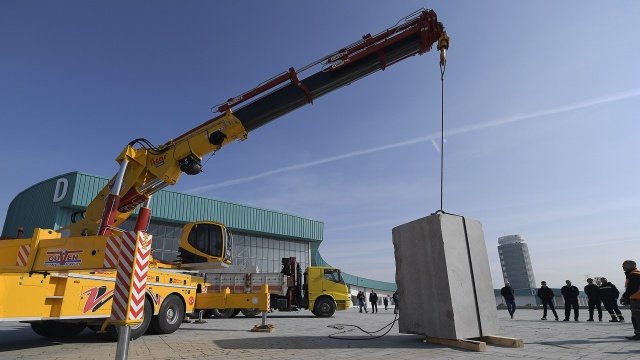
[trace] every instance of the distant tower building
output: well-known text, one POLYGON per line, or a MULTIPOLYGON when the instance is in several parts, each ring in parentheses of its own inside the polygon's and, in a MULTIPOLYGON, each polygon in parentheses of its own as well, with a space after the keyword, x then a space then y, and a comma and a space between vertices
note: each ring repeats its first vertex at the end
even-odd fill
POLYGON ((498 241, 499 245, 498 248, 504 281, 509 281, 513 289, 535 288, 536 284, 527 245, 523 237, 519 235, 510 235, 508 236, 499 237, 498 241))

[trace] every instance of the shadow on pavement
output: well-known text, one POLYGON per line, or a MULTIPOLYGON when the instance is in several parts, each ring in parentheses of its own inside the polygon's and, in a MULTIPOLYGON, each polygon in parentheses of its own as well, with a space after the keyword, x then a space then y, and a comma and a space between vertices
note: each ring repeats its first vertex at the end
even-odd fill
POLYGON ((68 339, 50 339, 42 337, 34 333, 30 327, 21 327, 8 328, 3 329, 0 338, 0 353, 8 351, 13 351, 26 349, 41 348, 66 344, 90 343, 103 342, 96 337, 95 333, 89 330, 84 331, 76 337, 68 339))
POLYGON ((594 338, 588 339, 575 339, 552 341, 526 342, 526 344, 535 344, 553 346, 574 345, 586 344, 609 343, 627 342, 630 341, 620 336, 611 336, 611 337, 595 339, 594 338))
MULTIPOLYGON (((261 316, 259 315, 252 317, 240 316, 239 314, 239 316, 232 318, 217 318, 213 317, 205 318, 205 320, 226 321, 233 321, 236 319, 261 319, 261 316)), ((268 314, 266 319, 279 318, 316 318, 316 316, 312 315, 278 315, 268 314)))
MULTIPOLYGON (((221 332, 249 332, 249 328, 245 330, 239 329, 217 328, 209 328, 187 327, 181 327, 175 332, 190 331, 203 331, 208 332, 206 331, 221 332)), ((147 336, 149 335, 144 335, 147 336)))
MULTIPOLYGON (((328 338, 327 336, 280 336, 264 338, 244 339, 235 339, 213 340, 214 344, 223 349, 322 349, 360 348, 367 349, 390 348, 403 348, 401 349, 416 348, 425 349, 443 347, 439 345, 422 342, 423 337, 412 335, 388 335, 380 338, 369 340, 341 340, 328 338)), ((363 337, 353 337, 356 338, 365 338, 363 337)))
POLYGON ((640 356, 640 350, 631 350, 624 352, 625 351, 611 352, 603 352, 603 354, 619 355, 630 354, 639 354, 640 356))

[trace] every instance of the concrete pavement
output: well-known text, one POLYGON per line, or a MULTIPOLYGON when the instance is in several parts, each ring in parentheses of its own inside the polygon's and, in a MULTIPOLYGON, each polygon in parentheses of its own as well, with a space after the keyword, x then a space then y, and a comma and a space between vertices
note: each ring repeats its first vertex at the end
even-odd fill
MULTIPOLYGON (((209 319, 206 324, 184 324, 176 333, 168 335, 148 335, 130 343, 129 359, 217 359, 221 358, 238 359, 316 359, 320 360, 337 359, 392 359, 396 360, 425 358, 432 359, 493 359, 497 358, 522 359, 640 359, 640 341, 629 341, 623 337, 633 335, 629 310, 623 310, 628 323, 540 321, 541 310, 518 310, 513 321, 506 311, 498 311, 500 330, 498 335, 523 338, 525 348, 508 348, 489 345, 487 352, 479 353, 422 342, 421 336, 399 334, 396 326, 384 337, 373 340, 335 340, 327 336, 340 331, 327 326, 339 324, 355 324, 369 331, 378 330, 393 320, 393 311, 381 311, 376 314, 360 314, 355 309, 336 313, 333 318, 323 319, 313 317, 310 312, 288 313, 274 313, 267 321, 275 326, 273 333, 256 333, 247 331, 260 322, 260 318, 245 318, 240 315, 233 319, 209 319)), ((32 332, 28 324, 14 323, 0 323, 0 359, 62 359, 66 360, 103 359, 114 359, 116 347, 115 343, 100 341, 88 330, 73 340, 54 341, 40 337, 32 332)), ((355 330, 339 335, 360 338, 370 337, 366 334, 355 330)), ((586 311, 581 311, 582 320, 587 320, 586 311)))

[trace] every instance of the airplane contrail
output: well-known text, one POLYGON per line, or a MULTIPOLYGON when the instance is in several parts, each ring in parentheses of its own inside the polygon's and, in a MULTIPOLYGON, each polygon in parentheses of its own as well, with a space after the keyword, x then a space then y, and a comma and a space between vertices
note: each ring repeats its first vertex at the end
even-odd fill
MULTIPOLYGON (((188 193, 201 193, 210 190, 248 182, 274 175, 286 172, 308 168, 323 164, 373 153, 391 149, 413 145, 429 141, 435 144, 435 140, 440 137, 440 132, 435 132, 415 138, 395 143, 351 152, 321 159, 280 168, 256 174, 251 176, 243 177, 225 181, 218 183, 206 185, 185 190, 188 193)), ((516 114, 511 116, 477 124, 464 126, 444 131, 445 136, 452 136, 526 120, 558 114, 623 100, 640 96, 640 88, 627 91, 590 99, 575 103, 551 108, 544 110, 526 113, 516 114)))

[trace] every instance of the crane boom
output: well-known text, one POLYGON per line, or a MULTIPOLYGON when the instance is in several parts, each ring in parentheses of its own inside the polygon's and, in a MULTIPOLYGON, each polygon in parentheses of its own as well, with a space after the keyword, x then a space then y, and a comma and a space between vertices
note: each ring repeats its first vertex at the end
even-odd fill
POLYGON ((138 206, 148 201, 152 194, 169 185, 175 184, 183 172, 193 176, 201 171, 201 160, 203 156, 216 151, 230 142, 247 138, 247 133, 311 102, 319 97, 409 57, 428 52, 437 41, 442 63, 449 38, 433 10, 422 9, 408 16, 395 25, 375 35, 365 34, 362 39, 323 58, 297 71, 293 68, 220 105, 217 109, 221 114, 157 148, 145 139, 137 139, 129 143, 116 159, 120 164, 120 170, 99 193, 88 206, 82 219, 67 228, 72 236, 109 234, 110 230, 125 221, 138 206), (300 80, 299 75, 318 67, 318 71, 300 80), (244 105, 232 111, 239 104, 244 105))

